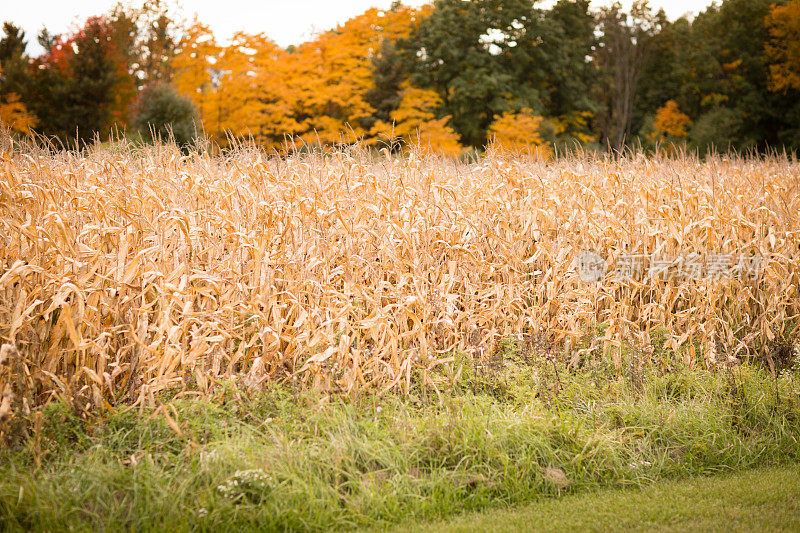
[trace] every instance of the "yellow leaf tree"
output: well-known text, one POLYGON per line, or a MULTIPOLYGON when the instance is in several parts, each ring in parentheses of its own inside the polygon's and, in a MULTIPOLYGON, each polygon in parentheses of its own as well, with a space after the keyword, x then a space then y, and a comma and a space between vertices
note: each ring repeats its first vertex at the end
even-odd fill
POLYGON ((308 142, 334 143, 341 140, 350 141, 367 135, 362 123, 375 111, 366 100, 366 94, 372 85, 372 68, 371 59, 384 39, 394 40, 409 35, 413 25, 428 13, 431 8, 425 7, 419 10, 403 6, 390 10, 370 9, 335 29, 321 34, 314 40, 300 46, 285 57, 288 85, 295 97, 295 119, 299 128, 294 132, 308 142))
POLYGON ((576 111, 569 114, 550 119, 554 127, 554 132, 556 136, 562 136, 571 139, 576 139, 583 143, 592 143, 597 141, 597 135, 592 132, 591 120, 595 117, 591 111, 576 111))
POLYGON ((654 123, 655 130, 653 134, 653 140, 668 141, 680 140, 687 137, 688 134, 687 127, 693 123, 688 116, 680 111, 678 104, 673 100, 669 100, 666 104, 657 110, 654 123))
POLYGON ((322 33, 310 42, 283 50, 263 35, 236 34, 229 46, 218 46, 209 27, 196 21, 188 29, 173 61, 174 81, 178 91, 192 99, 199 110, 206 132, 223 144, 227 133, 239 136, 252 136, 258 143, 268 147, 282 144, 285 135, 301 138, 304 142, 329 144, 342 141, 351 142, 364 137, 368 133, 364 125, 375 111, 365 98, 372 85, 372 58, 385 38, 393 40, 411 35, 412 26, 430 11, 430 7, 416 9, 400 5, 388 10, 370 9, 333 30, 322 33))
POLYGON ((234 37, 230 46, 224 48, 218 66, 221 73, 217 94, 219 108, 223 110, 220 128, 238 137, 251 137, 258 143, 267 147, 273 147, 285 133, 294 133, 299 127, 293 117, 295 97, 288 87, 286 70, 283 65, 286 55, 284 51, 263 34, 252 35, 238 32, 234 37))
POLYGON ((791 89, 800 90, 800 0, 792 0, 783 5, 774 5, 771 10, 766 22, 770 37, 770 41, 765 47, 766 55, 770 62, 770 90, 785 92, 791 89))
MULTIPOLYGON (((9 93, 4 95, 0 95, 0 123, 14 131, 27 134, 31 133, 32 128, 36 125, 36 117, 26 109, 25 105, 20 101, 20 97, 15 93, 9 93)), ((2 76, 2 66, 0 66, 0 76, 2 76)))
POLYGON ((419 88, 405 83, 403 90, 402 98, 398 108, 392 114, 393 126, 379 121, 374 126, 371 133, 376 138, 390 140, 394 138, 403 138, 406 143, 424 150, 429 150, 447 155, 457 155, 462 149, 458 136, 448 123, 452 117, 446 116, 436 119, 436 110, 442 106, 442 100, 436 91, 419 88))
POLYGON ((217 96, 217 84, 219 76, 218 64, 221 58, 222 48, 218 46, 211 30, 208 26, 196 21, 189 27, 179 45, 178 51, 172 62, 174 73, 173 81, 178 92, 191 99, 198 109, 202 122, 207 133, 214 132, 219 140, 221 134, 221 124, 222 114, 217 96))
POLYGON ((545 121, 543 117, 535 115, 531 110, 526 108, 516 112, 505 112, 491 124, 489 130, 492 141, 492 149, 497 150, 528 151, 544 156, 549 156, 551 152, 549 145, 542 135, 542 128, 545 121))

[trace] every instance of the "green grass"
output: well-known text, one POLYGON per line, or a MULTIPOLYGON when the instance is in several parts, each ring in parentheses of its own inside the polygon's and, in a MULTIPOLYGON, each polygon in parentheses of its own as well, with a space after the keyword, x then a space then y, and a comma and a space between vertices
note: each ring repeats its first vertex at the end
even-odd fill
POLYGON ((577 531, 701 531, 709 532, 762 531, 800 531, 800 465, 791 465, 783 468, 760 468, 741 473, 707 477, 697 477, 683 481, 661 482, 642 489, 604 490, 542 501, 518 509, 496 510, 463 515, 446 522, 421 524, 397 529, 398 533, 405 531, 450 532, 577 531))
POLYGON ((761 369, 744 367, 714 373, 684 369, 621 376, 601 367, 587 367, 573 375, 550 366, 530 367, 509 365, 508 371, 471 375, 460 386, 438 397, 432 392, 408 396, 329 397, 279 386, 250 396, 234 383, 209 401, 163 398, 180 428, 180 436, 171 428, 162 412, 116 409, 89 421, 78 419, 69 405, 52 404, 43 411, 41 430, 20 446, 0 449, 0 531, 116 530, 344 530, 442 519, 466 512, 520 505, 552 496, 584 493, 602 488, 642 487, 659 480, 725 473, 760 466, 800 462, 800 376, 786 371, 777 380, 761 369), (542 472, 549 467, 562 469, 570 485, 558 488, 542 472))

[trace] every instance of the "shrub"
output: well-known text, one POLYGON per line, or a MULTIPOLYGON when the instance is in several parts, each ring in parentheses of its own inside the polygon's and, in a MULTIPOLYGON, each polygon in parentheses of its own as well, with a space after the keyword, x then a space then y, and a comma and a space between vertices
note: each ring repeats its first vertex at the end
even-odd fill
POLYGON ((151 141, 158 139, 172 139, 181 146, 186 146, 191 143, 196 136, 197 111, 189 99, 177 93, 172 86, 165 84, 157 84, 146 87, 140 95, 134 110, 134 126, 144 139, 151 141))

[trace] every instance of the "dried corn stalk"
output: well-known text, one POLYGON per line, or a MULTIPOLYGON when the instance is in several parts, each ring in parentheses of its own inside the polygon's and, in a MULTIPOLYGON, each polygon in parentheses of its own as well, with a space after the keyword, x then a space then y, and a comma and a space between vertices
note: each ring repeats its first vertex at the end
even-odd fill
POLYGON ((419 155, 380 159, 345 150, 325 155, 268 157, 251 150, 221 159, 164 148, 51 154, 17 147, 0 159, 0 338, 24 348, 28 370, 41 384, 35 401, 42 402, 53 392, 80 392, 92 406, 123 401, 153 401, 158 390, 187 388, 206 393, 220 380, 240 379, 253 389, 276 377, 296 379, 299 384, 346 392, 411 388, 414 375, 436 388, 456 353, 490 357, 500 337, 540 336, 572 353, 587 328, 605 324, 590 353, 609 353, 621 367, 620 348, 632 339, 648 339, 655 328, 666 330, 665 346, 700 364, 754 353, 777 335, 785 335, 800 312, 798 285, 800 167, 786 158, 630 159, 615 160, 581 157, 546 162, 496 154, 470 165, 419 155), (760 254, 765 259, 759 280, 673 280, 581 282, 572 265, 581 250, 595 250, 611 263, 626 254, 668 255, 726 253, 760 254))

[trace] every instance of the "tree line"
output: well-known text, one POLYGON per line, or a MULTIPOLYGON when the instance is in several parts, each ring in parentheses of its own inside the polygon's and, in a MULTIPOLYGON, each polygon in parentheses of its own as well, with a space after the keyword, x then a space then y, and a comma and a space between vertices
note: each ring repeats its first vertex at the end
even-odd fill
POLYGON ((29 54, 27 35, 10 21, 4 23, 0 49, 0 121, 20 134, 36 133, 66 143, 84 143, 122 131, 148 139, 169 135, 184 143, 201 134, 223 145, 242 136, 268 148, 282 145, 289 138, 309 144, 361 141, 376 145, 417 142, 451 154, 491 143, 548 152, 570 144, 617 150, 633 145, 651 149, 680 145, 699 150, 794 150, 800 147, 800 0, 728 0, 712 5, 693 19, 670 20, 641 0, 626 10, 619 4, 594 9, 589 0, 559 0, 547 10, 528 0, 438 0, 417 9, 395 2, 389 10, 371 9, 301 45, 282 48, 264 34, 237 33, 228 42, 220 42, 207 24, 198 20, 186 21, 174 6, 162 0, 148 0, 139 8, 119 4, 107 13, 87 19, 77 30, 56 36, 44 29, 36 38, 44 52, 35 57, 29 54))

